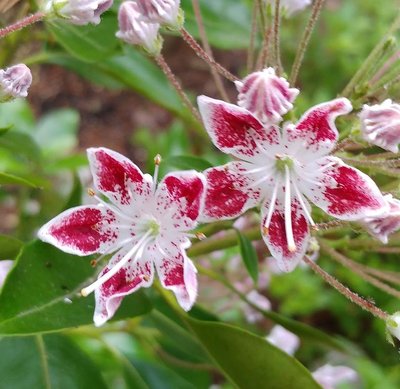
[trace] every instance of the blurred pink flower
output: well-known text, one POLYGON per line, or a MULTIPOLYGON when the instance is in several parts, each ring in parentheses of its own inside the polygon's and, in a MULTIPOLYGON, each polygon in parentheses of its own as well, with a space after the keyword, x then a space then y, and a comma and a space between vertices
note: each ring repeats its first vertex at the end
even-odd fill
POLYGON ((357 372, 349 367, 345 366, 333 366, 329 364, 326 364, 314 371, 312 375, 317 382, 321 385, 323 389, 335 389, 339 385, 343 383, 348 383, 356 381, 358 378, 357 372))
POLYGON ((1 260, 0 263, 0 289, 1 289, 8 274, 12 267, 14 263, 14 261, 10 260, 1 260))
POLYGON ((5 101, 20 97, 26 97, 28 94, 28 90, 31 85, 32 81, 32 75, 30 69, 24 64, 19 64, 10 67, 6 69, 0 69, 0 100, 5 101))
POLYGON ((154 23, 165 24, 172 26, 176 26, 181 24, 179 21, 180 0, 136 0, 138 7, 139 12, 150 22, 154 23))
POLYGON ((300 340, 298 336, 287 330, 283 327, 279 325, 275 325, 272 329, 270 333, 266 338, 268 341, 286 353, 290 355, 294 355, 294 354, 298 349, 300 345, 300 340))

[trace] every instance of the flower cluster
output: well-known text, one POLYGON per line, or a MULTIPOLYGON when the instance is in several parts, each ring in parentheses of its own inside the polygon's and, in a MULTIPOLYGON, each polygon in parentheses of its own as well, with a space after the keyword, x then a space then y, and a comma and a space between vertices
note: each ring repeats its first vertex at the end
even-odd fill
POLYGON ((121 4, 118 15, 119 25, 119 30, 116 35, 119 38, 130 44, 142 46, 149 54, 154 55, 158 54, 161 49, 162 41, 159 35, 159 30, 162 25, 173 29, 178 29, 182 26, 183 20, 183 16, 180 7, 180 0, 137 0, 135 1, 126 1, 121 4))

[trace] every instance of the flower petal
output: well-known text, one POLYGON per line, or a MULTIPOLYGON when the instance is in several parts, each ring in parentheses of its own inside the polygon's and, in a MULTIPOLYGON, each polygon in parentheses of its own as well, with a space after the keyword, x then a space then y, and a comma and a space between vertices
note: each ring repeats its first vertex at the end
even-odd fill
POLYGON ((342 220, 356 220, 368 217, 372 217, 380 214, 387 209, 387 205, 379 189, 373 180, 367 175, 358 170, 343 163, 339 158, 333 157, 324 157, 316 161, 315 173, 312 180, 308 181, 303 181, 301 185, 302 191, 307 197, 328 214, 342 220))
POLYGON ((143 175, 140 169, 132 162, 127 158, 117 152, 104 148, 89 148, 87 152, 95 187, 106 196, 114 203, 122 208, 133 203, 140 202, 150 194, 151 190, 151 180, 147 175, 143 175))
POLYGON ((334 122, 337 117, 348 113, 352 110, 352 106, 349 100, 345 98, 339 98, 334 100, 317 105, 308 110, 302 117, 296 125, 296 130, 290 133, 289 140, 291 141, 302 140, 305 148, 310 149, 320 155, 324 155, 330 152, 336 144, 338 137, 338 132, 334 122))
POLYGON ((200 111, 205 127, 215 146, 225 153, 231 154, 239 158, 245 159, 249 159, 261 153, 257 145, 264 144, 277 144, 279 135, 277 129, 272 126, 267 128, 251 113, 247 110, 238 106, 204 96, 198 97, 198 103, 200 111))
POLYGON ((107 209, 101 205, 96 206, 83 206, 72 208, 62 213, 50 221, 41 228, 38 233, 38 237, 43 241, 51 244, 68 253, 84 256, 89 254, 106 252, 116 245, 117 241, 121 238, 121 234, 117 226, 118 222, 118 218, 111 210, 107 209))
POLYGON ((162 285, 165 288, 173 291, 180 306, 186 311, 190 310, 196 300, 198 287, 197 280, 197 271, 191 260, 187 257, 185 251, 175 253, 177 255, 166 258, 158 258, 155 262, 155 266, 162 285))
POLYGON ((222 166, 207 169, 204 173, 206 177, 207 183, 204 211, 201 217, 202 222, 235 218, 247 210, 255 206, 259 203, 261 195, 261 190, 257 187, 251 187, 252 181, 250 175, 246 174, 247 170, 245 162, 235 161, 222 166))
MULTIPOLYGON (((133 293, 142 287, 149 287, 153 284, 154 269, 152 261, 148 259, 141 258, 133 263, 132 259, 112 277, 98 288, 95 293, 96 306, 94 316, 94 322, 96 326, 101 326, 113 316, 121 304, 123 297, 133 293)), ((126 255, 130 247, 121 250, 111 258, 110 262, 102 271, 98 277, 102 276, 113 267, 126 255)))
POLYGON ((172 221, 174 229, 181 227, 188 229, 194 228, 197 219, 202 211, 204 199, 206 182, 204 175, 193 170, 171 173, 166 176, 159 185, 155 196, 158 210, 161 219, 168 219, 172 221))
POLYGON ((284 201, 278 196, 269 226, 267 234, 264 228, 269 208, 272 205, 267 201, 262 208, 262 220, 261 229, 263 233, 263 238, 271 254, 277 261, 278 266, 282 272, 291 272, 298 264, 306 252, 310 235, 306 216, 300 204, 296 199, 292 199, 291 210, 292 225, 294 240, 297 250, 293 252, 289 251, 285 228, 284 201))

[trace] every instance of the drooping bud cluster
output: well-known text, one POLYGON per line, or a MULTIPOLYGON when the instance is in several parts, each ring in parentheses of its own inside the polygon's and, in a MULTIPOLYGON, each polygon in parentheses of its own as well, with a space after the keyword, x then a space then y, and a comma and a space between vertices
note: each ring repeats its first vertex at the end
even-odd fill
POLYGON ((0 101, 2 102, 9 101, 15 98, 22 97, 26 97, 28 93, 28 90, 32 82, 32 75, 30 69, 26 65, 22 64, 18 64, 8 68, 0 70, 0 101))
POLYGON ((74 24, 79 25, 85 25, 90 23, 95 24, 99 24, 101 20, 100 16, 112 6, 114 0, 68 0, 70 1, 62 0, 49 0, 45 7, 45 11, 49 14, 53 13, 57 17, 65 19, 74 24))
POLYGON ((362 136, 370 143, 378 146, 386 150, 396 153, 398 152, 398 146, 400 142, 400 105, 392 102, 390 98, 380 104, 372 105, 373 106, 364 105, 360 115, 362 136))
POLYGON ((119 38, 130 44, 142 46, 150 55, 156 55, 161 51, 162 41, 159 32, 160 27, 164 26, 171 29, 180 29, 183 24, 183 15, 180 9, 180 0, 138 0, 134 1, 127 1, 122 3, 119 10, 119 30, 116 35, 119 38))

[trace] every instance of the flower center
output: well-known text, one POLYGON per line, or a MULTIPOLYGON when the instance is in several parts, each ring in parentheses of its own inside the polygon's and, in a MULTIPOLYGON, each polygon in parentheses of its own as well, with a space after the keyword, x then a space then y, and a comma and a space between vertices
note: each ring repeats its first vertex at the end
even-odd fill
POLYGON ((285 174, 286 167, 290 169, 291 171, 294 165, 294 161, 292 157, 288 155, 284 154, 276 154, 275 157, 275 166, 278 172, 282 173, 280 174, 285 174))
POLYGON ((160 232, 161 225, 159 221, 153 216, 149 216, 144 222, 141 228, 142 231, 145 232, 149 231, 149 235, 153 237, 156 237, 160 232))

